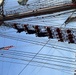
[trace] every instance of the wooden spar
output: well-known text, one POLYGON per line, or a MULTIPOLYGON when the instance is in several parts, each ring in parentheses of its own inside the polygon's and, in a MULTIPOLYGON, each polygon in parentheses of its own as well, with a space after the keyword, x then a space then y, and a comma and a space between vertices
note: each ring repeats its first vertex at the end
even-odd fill
POLYGON ((57 6, 45 8, 31 11, 26 12, 17 14, 7 15, 5 17, 1 17, 0 15, 0 21, 5 21, 18 19, 30 17, 34 16, 38 16, 42 15, 51 14, 62 11, 74 9, 76 8, 76 5, 74 4, 65 4, 63 5, 57 6))

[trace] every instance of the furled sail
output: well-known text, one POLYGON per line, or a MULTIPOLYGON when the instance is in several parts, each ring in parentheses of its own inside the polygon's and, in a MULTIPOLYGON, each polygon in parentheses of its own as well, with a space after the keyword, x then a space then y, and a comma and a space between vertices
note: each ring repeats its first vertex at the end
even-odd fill
POLYGON ((3 0, 0 0, 0 7, 3 3, 3 0))

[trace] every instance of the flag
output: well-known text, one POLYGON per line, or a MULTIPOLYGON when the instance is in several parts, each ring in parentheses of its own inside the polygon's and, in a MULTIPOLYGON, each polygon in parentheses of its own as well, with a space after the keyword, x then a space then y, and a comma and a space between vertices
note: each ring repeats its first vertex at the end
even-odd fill
POLYGON ((7 46, 5 47, 1 47, 0 50, 3 50, 1 49, 5 50, 9 50, 9 48, 15 47, 13 46, 7 46))

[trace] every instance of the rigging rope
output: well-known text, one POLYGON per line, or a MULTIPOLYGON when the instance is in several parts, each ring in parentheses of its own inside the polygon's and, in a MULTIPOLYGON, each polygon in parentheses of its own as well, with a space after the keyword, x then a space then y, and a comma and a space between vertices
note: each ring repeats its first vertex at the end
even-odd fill
MULTIPOLYGON (((66 66, 54 63, 50 63, 45 61, 46 62, 42 61, 44 62, 41 61, 35 60, 32 61, 31 62, 31 63, 35 63, 36 65, 36 63, 40 64, 44 64, 48 66, 52 65, 54 67, 55 66, 64 68, 63 71, 65 68, 66 71, 71 71, 72 72, 74 68, 75 70, 75 67, 73 67, 68 66, 64 65, 66 66), (67 69, 68 69, 69 70, 67 70, 67 69), (70 70, 70 69, 71 69, 72 70, 70 70)), ((17 57, 5 56, 4 55, 2 56, 0 54, 0 58, 1 57, 9 58, 18 60, 25 61, 29 63, 31 61, 29 59, 17 58, 17 57)), ((19 73, 19 74, 22 73, 23 70, 22 69, 19 73)), ((27 65, 27 64, 26 63, 26 65, 27 65)))
POLYGON ((25 69, 33 60, 40 52, 46 45, 49 41, 49 39, 43 46, 34 56, 28 63, 25 67, 24 65, 24 68, 20 71, 18 75, 20 75, 25 69))
MULTIPOLYGON (((0 33, 0 36, 6 38, 12 39, 20 41, 29 43, 37 45, 39 45, 43 46, 45 43, 46 42, 41 42, 33 40, 31 40, 24 38, 17 37, 13 36, 9 36, 8 34, 4 34, 0 33)), ((49 44, 47 44, 46 47, 58 49, 62 51, 66 51, 70 52, 75 53, 76 51, 75 52, 76 49, 71 48, 67 47, 59 46, 60 45, 55 45, 51 43, 49 44), (53 45, 53 46, 52 47, 52 45, 53 45), (57 46, 57 47, 56 48, 56 46, 57 46), (69 49, 66 49, 67 48, 69 49), (74 50, 71 50, 72 49, 74 50)))
MULTIPOLYGON (((2 62, 7 62, 17 64, 26 65, 26 63, 14 62, 12 61, 0 60, 2 62)), ((47 68, 56 70, 61 71, 61 69, 57 68, 44 66, 44 68, 47 68)), ((30 64, 28 65, 33 66, 42 67, 42 65, 30 64)), ((63 72, 71 74, 75 72, 70 72, 72 73, 65 71, 63 72)))

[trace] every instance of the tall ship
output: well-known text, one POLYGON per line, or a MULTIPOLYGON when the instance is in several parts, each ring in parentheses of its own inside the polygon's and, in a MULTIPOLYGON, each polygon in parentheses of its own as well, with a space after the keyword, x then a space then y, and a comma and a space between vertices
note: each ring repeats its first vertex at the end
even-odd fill
POLYGON ((0 75, 76 75, 76 0, 0 0, 0 75))

